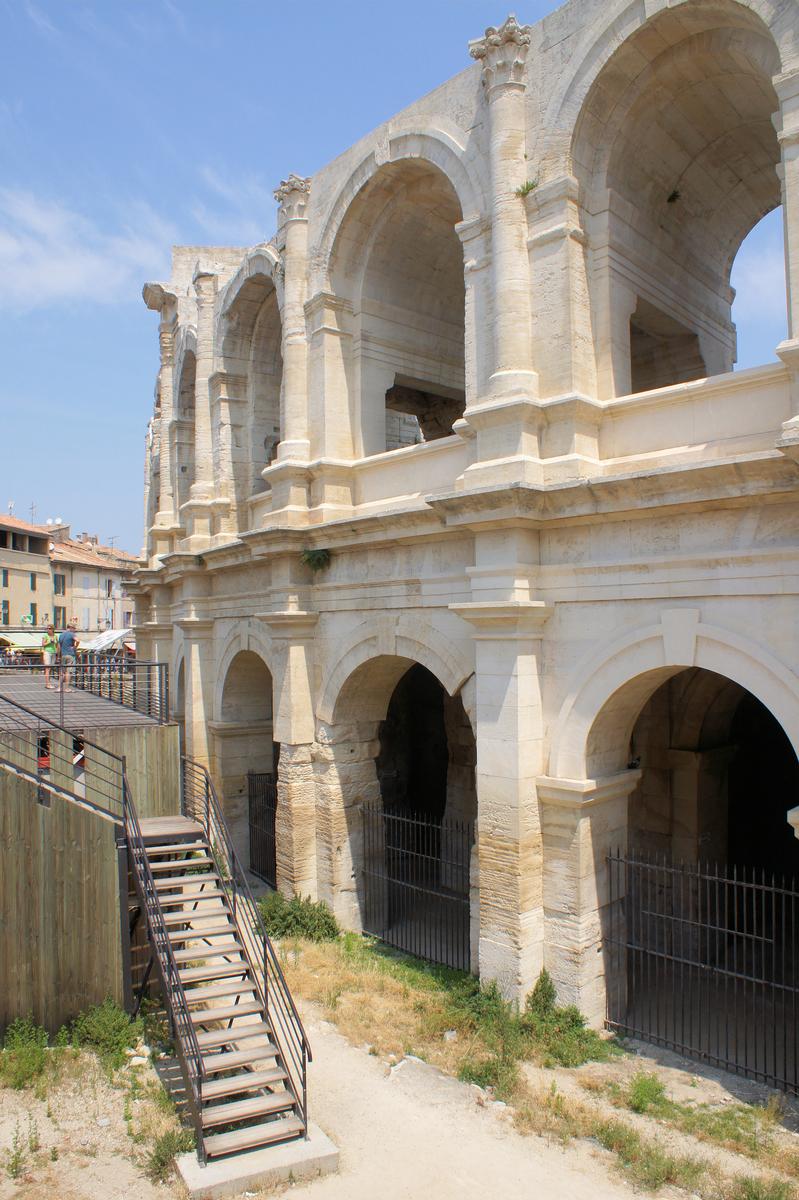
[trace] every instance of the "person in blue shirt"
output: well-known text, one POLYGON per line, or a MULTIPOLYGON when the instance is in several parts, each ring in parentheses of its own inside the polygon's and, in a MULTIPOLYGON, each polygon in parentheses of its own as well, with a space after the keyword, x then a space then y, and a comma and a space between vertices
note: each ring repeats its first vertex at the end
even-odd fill
POLYGON ((68 688, 70 683, 71 669, 75 665, 78 642, 75 632, 75 626, 73 622, 59 635, 59 650, 61 662, 61 688, 68 688))

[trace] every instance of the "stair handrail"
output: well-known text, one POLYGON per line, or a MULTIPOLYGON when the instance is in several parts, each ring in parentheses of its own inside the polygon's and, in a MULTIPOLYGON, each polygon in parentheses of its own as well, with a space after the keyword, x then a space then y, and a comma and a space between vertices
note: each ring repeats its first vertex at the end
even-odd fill
POLYGON ((307 1137, 307 1064, 312 1061, 312 1051, 305 1029, 248 883, 240 860, 233 846, 232 838, 210 775, 203 765, 181 756, 181 798, 183 814, 199 821, 204 827, 222 886, 230 895, 231 906, 242 936, 242 943, 265 1014, 272 1019, 272 1029, 296 1097, 300 1100, 304 1127, 307 1137), (246 911, 243 922, 238 919, 238 895, 240 891, 246 911), (259 951, 263 947, 263 962, 253 963, 253 949, 259 951), (263 989, 259 977, 259 970, 263 977, 263 989), (299 1089, 294 1077, 299 1075, 299 1089), (269 987, 270 974, 273 982, 269 987))
POLYGON ((123 808, 125 833, 130 865, 143 910, 167 1009, 176 1044, 189 1106, 196 1132, 198 1154, 201 1164, 206 1162, 203 1134, 202 1113, 202 1087, 206 1072, 193 1023, 165 922, 137 813, 123 767, 123 808))

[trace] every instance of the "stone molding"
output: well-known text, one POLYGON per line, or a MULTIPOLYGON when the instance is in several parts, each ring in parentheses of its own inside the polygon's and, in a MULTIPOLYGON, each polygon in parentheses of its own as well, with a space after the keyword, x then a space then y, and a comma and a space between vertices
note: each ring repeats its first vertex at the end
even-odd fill
POLYGON ((281 637, 291 640, 305 640, 313 638, 320 613, 315 612, 294 610, 277 611, 253 614, 254 619, 261 621, 270 627, 273 637, 281 637))
POLYGON ((207 728, 217 737, 222 738, 271 733, 273 729, 273 721, 243 722, 207 721, 207 728))
POLYGON ((469 55, 481 63, 483 82, 490 95, 494 88, 511 86, 521 89, 525 87, 523 78, 532 29, 530 25, 520 25, 512 13, 500 27, 487 27, 483 37, 469 41, 469 55))
POLYGON ((537 796, 544 804, 562 808, 576 808, 583 809, 610 801, 624 798, 630 794, 638 784, 642 776, 642 770, 636 769, 618 773, 612 776, 581 780, 561 779, 545 776, 539 777, 536 781, 537 796))
POLYGON ((539 638, 543 636, 543 628, 553 613, 555 606, 541 601, 526 601, 522 600, 508 601, 499 600, 461 603, 448 605, 448 609, 473 626, 473 636, 475 640, 499 640, 539 638))
POLYGON ((212 638, 216 619, 210 618, 185 617, 175 620, 174 625, 181 629, 185 639, 201 640, 212 638))

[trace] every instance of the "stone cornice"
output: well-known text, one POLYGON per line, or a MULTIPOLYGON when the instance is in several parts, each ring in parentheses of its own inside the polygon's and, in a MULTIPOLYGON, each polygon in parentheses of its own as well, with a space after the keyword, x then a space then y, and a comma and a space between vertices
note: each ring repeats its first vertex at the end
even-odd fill
POLYGON ((153 311, 161 312, 165 306, 176 305, 178 300, 177 294, 167 284, 156 282, 148 282, 143 285, 142 295, 147 308, 153 311))
POLYGON ((562 779, 543 776, 536 779, 536 788, 539 800, 548 805, 565 808, 585 808, 603 803, 610 800, 626 798, 634 789, 642 777, 642 770, 634 769, 603 778, 583 780, 562 779))
POLYGON ((254 619, 261 621, 270 627, 273 637, 281 637, 292 640, 305 639, 313 637, 319 616, 319 612, 288 610, 280 611, 259 613, 253 614, 254 619))
POLYGON ((482 601, 448 605, 449 609, 474 627, 474 636, 477 640, 541 637, 544 626, 552 614, 553 606, 541 601, 482 601))
POLYGON ((174 625, 181 629, 185 637, 199 640, 210 637, 213 633, 215 621, 211 618, 183 617, 174 621, 174 625))
POLYGON ((481 63, 484 84, 488 90, 506 85, 524 86, 523 79, 524 67, 531 38, 531 25, 519 25, 515 15, 511 14, 500 27, 487 27, 483 37, 469 42, 469 55, 481 63))

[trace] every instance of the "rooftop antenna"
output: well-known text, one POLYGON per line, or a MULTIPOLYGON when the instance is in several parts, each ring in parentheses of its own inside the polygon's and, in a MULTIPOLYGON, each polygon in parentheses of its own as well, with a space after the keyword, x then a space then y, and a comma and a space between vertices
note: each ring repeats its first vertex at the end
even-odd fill
POLYGON ((108 539, 108 544, 112 550, 115 548, 115 541, 118 539, 119 535, 111 535, 108 539))
POLYGON ((8 514, 13 516, 15 507, 15 500, 8 500, 8 514))
POLYGON ((37 506, 34 500, 31 504, 29 509, 31 517, 31 522, 35 524, 35 520, 37 511, 37 506))

